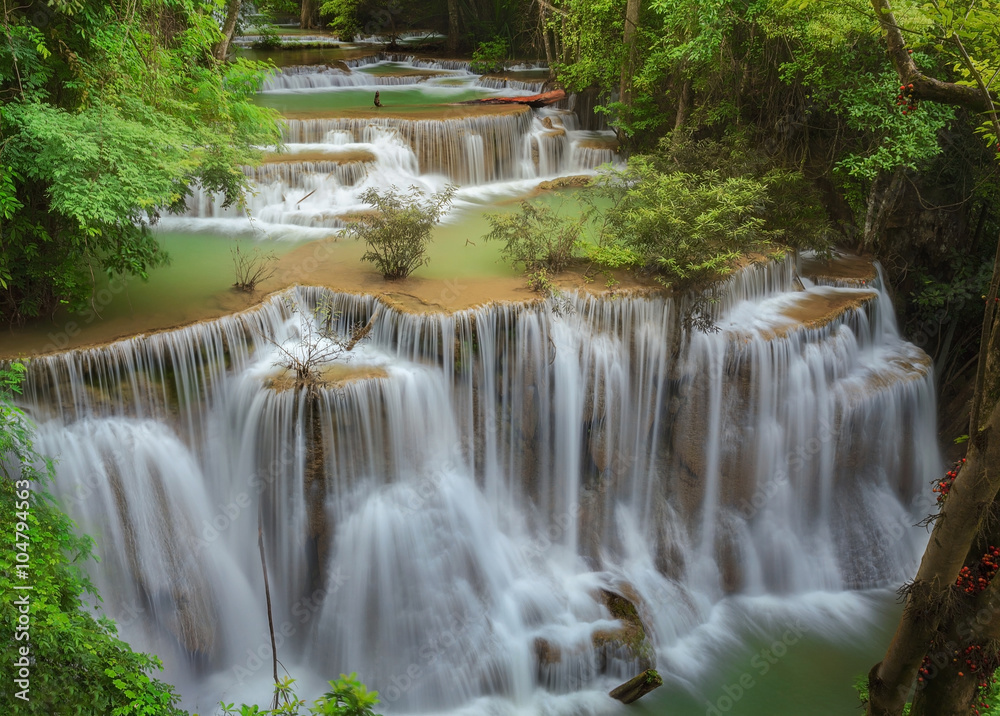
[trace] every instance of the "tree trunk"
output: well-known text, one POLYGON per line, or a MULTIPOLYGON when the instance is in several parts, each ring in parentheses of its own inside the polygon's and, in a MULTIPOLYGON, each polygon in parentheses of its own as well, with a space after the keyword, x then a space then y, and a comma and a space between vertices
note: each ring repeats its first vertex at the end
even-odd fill
POLYGON ((641 0, 627 0, 623 38, 626 55, 625 61, 622 66, 620 81, 620 101, 630 108, 632 101, 632 84, 638 57, 638 53, 636 45, 636 37, 639 27, 641 4, 641 0))
POLYGON ((302 0, 300 16, 300 29, 316 29, 317 25, 317 15, 318 9, 317 0, 302 0))
POLYGON ((448 18, 449 22, 448 29, 447 48, 449 53, 456 53, 459 48, 459 7, 458 0, 448 0, 448 18))
POLYGON ((239 13, 242 5, 242 0, 228 0, 226 11, 226 16, 221 31, 223 36, 215 49, 214 54, 217 60, 221 61, 225 61, 233 38, 239 13))
MULTIPOLYGON (((992 282, 987 296, 978 370, 971 417, 969 448, 965 464, 954 483, 937 520, 914 581, 910 588, 903 614, 883 660, 870 671, 867 716, 899 716, 916 683, 919 668, 938 637, 943 619, 951 619, 949 604, 956 600, 954 586, 960 569, 976 556, 972 546, 980 535, 980 531, 1000 488, 1000 323, 996 303, 1000 281, 1000 243, 998 239, 992 282)), ((945 697, 937 696, 934 703, 935 712, 924 709, 924 714, 948 714, 950 709, 968 705, 965 688, 957 684, 947 689, 950 706, 944 707, 945 697)), ((990 592, 1000 583, 998 579, 990 584, 990 592)))
MULTIPOLYGON (((997 303, 1000 286, 1000 243, 998 239, 990 288, 987 294, 974 394, 970 413, 969 446, 965 465, 954 483, 935 526, 913 584, 899 624, 885 656, 870 672, 868 716, 899 716, 925 657, 940 637, 940 627, 945 619, 945 635, 954 630, 954 623, 969 600, 953 589, 960 569, 966 563, 974 566, 984 545, 981 541, 970 555, 974 542, 984 537, 984 524, 1000 488, 1000 316, 997 303)), ((958 35, 949 39, 957 47, 965 65, 977 83, 976 97, 970 100, 967 87, 944 83, 918 75, 912 83, 926 98, 972 108, 985 108, 996 133, 1000 137, 1000 121, 993 97, 968 55, 958 35)), ((964 677, 941 680, 916 699, 914 716, 968 712, 970 700, 969 685, 964 677)), ((903 44, 902 36, 886 0, 871 0, 887 37, 890 55, 904 85, 917 69, 903 44)), ((987 590, 992 593, 1000 579, 994 578, 987 590)), ((996 661, 991 661, 986 675, 992 675, 996 661)), ((996 611, 987 613, 996 618, 996 611)))
MULTIPOLYGON (((993 580, 986 590, 964 607, 962 617, 952 620, 945 632, 947 637, 938 641, 927 658, 929 671, 918 684, 910 716, 967 716, 981 699, 978 689, 982 683, 989 683, 991 671, 988 646, 997 642, 1000 632, 1000 580, 993 580)), ((970 561, 977 561, 987 543, 981 541, 971 554, 970 561)))
POLYGON ((655 670, 649 669, 612 690, 609 695, 625 704, 630 704, 662 685, 663 683, 662 679, 655 670))
POLYGON ((869 193, 862 244, 866 251, 873 251, 878 246, 885 224, 895 207, 903 186, 904 170, 898 167, 890 177, 881 174, 874 180, 869 193))
MULTIPOLYGON (((889 57, 903 85, 913 84, 912 95, 917 99, 957 105, 982 112, 990 109, 989 103, 981 91, 974 87, 945 82, 925 76, 918 68, 910 55, 900 28, 897 23, 888 0, 871 0, 874 11, 883 31, 886 35, 889 57)), ((992 96, 996 101, 996 92, 992 96)))
POLYGON ((680 136, 690 110, 692 88, 690 79, 682 80, 679 92, 678 99, 678 104, 673 131, 672 142, 676 145, 679 141, 680 136))

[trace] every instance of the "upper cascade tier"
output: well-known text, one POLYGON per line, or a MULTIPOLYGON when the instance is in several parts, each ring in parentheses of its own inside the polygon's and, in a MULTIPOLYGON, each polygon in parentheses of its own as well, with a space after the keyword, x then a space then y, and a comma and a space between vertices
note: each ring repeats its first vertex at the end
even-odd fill
POLYGON ((166 228, 221 230, 291 238, 320 238, 342 228, 371 207, 359 199, 366 189, 415 186, 427 193, 438 191, 450 183, 460 187, 452 214, 481 207, 484 200, 525 196, 539 180, 594 173, 599 166, 622 162, 613 131, 581 131, 572 96, 560 106, 533 109, 523 105, 466 103, 471 99, 528 96, 540 90, 545 72, 534 65, 515 66, 500 74, 483 77, 471 73, 468 63, 381 53, 321 64, 284 67, 266 81, 260 101, 284 114, 282 155, 271 151, 262 167, 245 167, 252 188, 245 206, 225 206, 224 198, 197 188, 187 202, 187 218, 164 217, 166 228), (375 106, 375 92, 380 93, 380 106, 375 106))
MULTIPOLYGON (((370 209, 359 197, 367 188, 418 186, 426 192, 439 191, 447 182, 470 188, 589 172, 604 163, 618 161, 617 146, 610 133, 577 131, 575 114, 561 109, 533 110, 520 106, 462 108, 456 115, 437 118, 375 117, 333 117, 288 120, 285 129, 286 152, 270 156, 262 167, 245 169, 256 186, 246 202, 252 218, 267 225, 286 225, 317 228, 337 228, 345 226, 345 216, 370 209)), ((239 207, 225 207, 223 197, 200 191, 188 200, 188 216, 205 219, 225 218, 245 220, 245 213, 239 207)))

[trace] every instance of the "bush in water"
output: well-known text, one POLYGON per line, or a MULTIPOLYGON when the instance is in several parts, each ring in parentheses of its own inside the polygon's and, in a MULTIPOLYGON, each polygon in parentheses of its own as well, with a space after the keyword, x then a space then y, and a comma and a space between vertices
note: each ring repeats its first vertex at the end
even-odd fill
POLYGON ((392 186, 384 192, 372 187, 361 195, 361 200, 373 207, 374 211, 360 216, 345 230, 348 235, 364 241, 368 249, 361 259, 373 263, 385 279, 393 280, 407 277, 415 269, 427 263, 426 248, 430 241, 432 228, 438 223, 453 200, 456 188, 450 185, 443 190, 426 197, 418 187, 412 186, 405 193, 392 186))

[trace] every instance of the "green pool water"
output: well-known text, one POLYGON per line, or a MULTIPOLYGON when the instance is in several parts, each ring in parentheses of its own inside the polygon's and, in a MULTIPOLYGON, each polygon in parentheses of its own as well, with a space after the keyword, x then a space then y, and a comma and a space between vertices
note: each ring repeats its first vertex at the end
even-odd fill
POLYGON ((354 72, 376 76, 422 75, 429 77, 440 76, 445 75, 444 71, 427 68, 415 68, 411 65, 394 62, 386 62, 377 64, 367 65, 355 69, 354 72))
MULTIPOLYGON (((256 103, 283 113, 304 112, 316 112, 326 110, 373 109, 373 88, 335 88, 330 91, 286 92, 267 93, 259 96, 256 103)), ((383 107, 396 113, 400 111, 424 111, 442 105, 493 96, 497 92, 482 88, 469 87, 458 89, 444 89, 422 85, 384 86, 377 87, 383 107)))
POLYGON ((853 684, 882 658, 901 611, 892 591, 865 594, 875 606, 873 612, 840 630, 828 623, 824 631, 807 620, 800 622, 801 635, 797 635, 784 624, 731 634, 735 646, 727 652, 713 656, 710 675, 694 688, 697 697, 661 670, 665 685, 628 707, 634 716, 847 716, 862 714, 853 684))
MULTIPOLYGON (((170 257, 170 264, 150 271, 148 282, 136 278, 99 283, 95 292, 95 306, 76 313, 61 311, 51 320, 41 320, 11 332, 0 333, 0 355, 17 356, 109 341, 120 337, 178 326, 251 306, 253 298, 232 289, 234 278, 231 236, 206 230, 197 232, 157 231, 157 238, 170 257)), ((498 205, 483 204, 463 207, 450 222, 435 227, 428 251, 429 263, 416 270, 413 277, 440 280, 483 279, 518 276, 518 272, 501 260, 501 244, 483 240, 490 229, 486 214, 495 211, 516 211, 519 202, 511 200, 498 205)), ((568 215, 581 210, 580 192, 568 190, 541 195, 536 200, 553 206, 559 214, 568 215)), ((248 251, 256 247, 279 257, 310 242, 256 240, 246 236, 239 240, 248 251)), ((358 271, 373 270, 359 260, 365 246, 355 240, 341 239, 333 248, 334 256, 356 266, 358 271)))

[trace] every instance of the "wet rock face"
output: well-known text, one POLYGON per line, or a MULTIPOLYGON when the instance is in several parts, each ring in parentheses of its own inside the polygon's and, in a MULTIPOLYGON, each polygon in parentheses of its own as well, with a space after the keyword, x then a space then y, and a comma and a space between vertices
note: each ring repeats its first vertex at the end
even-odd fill
POLYGON ((595 630, 591 636, 589 643, 561 644, 543 637, 534 638, 533 646, 539 683, 554 686, 560 685, 559 674, 574 673, 581 683, 587 683, 599 675, 622 676, 646 671, 655 667, 655 652, 636 606, 639 598, 628 585, 617 585, 615 591, 602 589, 593 594, 595 600, 606 608, 612 618, 620 622, 618 627, 595 630), (629 593, 628 598, 619 592, 629 593))

